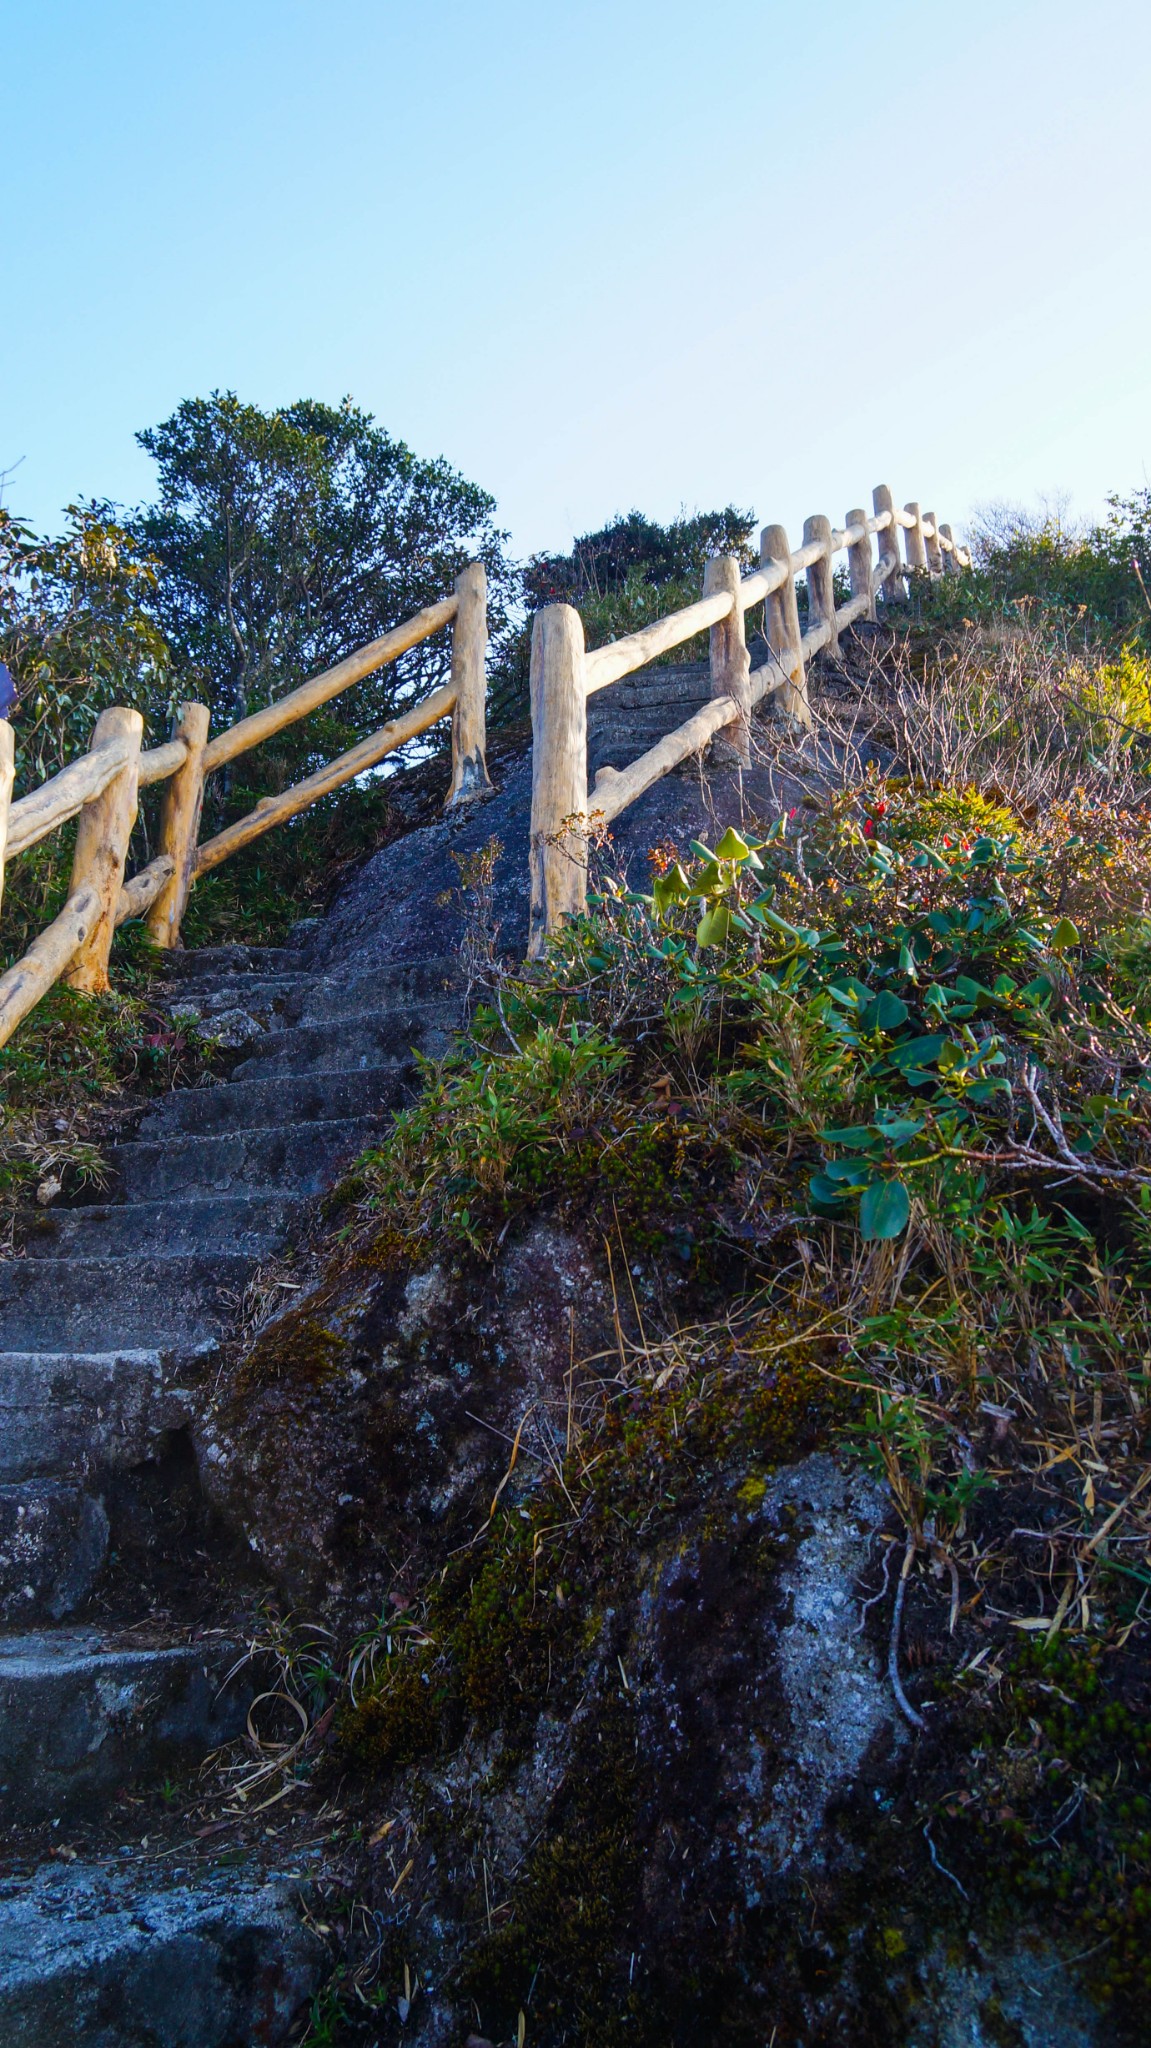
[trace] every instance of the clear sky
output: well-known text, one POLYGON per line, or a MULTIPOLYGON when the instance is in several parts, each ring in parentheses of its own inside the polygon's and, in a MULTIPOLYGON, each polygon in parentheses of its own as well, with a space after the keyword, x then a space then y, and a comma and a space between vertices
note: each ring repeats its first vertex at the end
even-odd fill
POLYGON ((152 467, 132 438, 186 396, 229 387, 261 405, 350 394, 423 455, 441 453, 494 493, 519 553, 554 545, 632 505, 660 518, 733 500, 796 529, 812 510, 838 517, 881 480, 959 523, 979 501, 1067 491, 1083 513, 1151 475, 1151 7, 1146 0, 917 0, 730 0, 722 8, 671 0, 273 0, 0 0, 0 98, 4 207, 0 241, 0 469, 18 462, 5 502, 45 528, 75 495, 146 496, 152 467))

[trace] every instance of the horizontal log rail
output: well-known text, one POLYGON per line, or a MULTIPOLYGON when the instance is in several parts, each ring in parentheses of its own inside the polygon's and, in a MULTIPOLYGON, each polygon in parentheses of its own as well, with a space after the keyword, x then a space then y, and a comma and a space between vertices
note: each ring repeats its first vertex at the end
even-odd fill
POLYGON ((304 781, 275 796, 262 799, 252 812, 198 848, 194 864, 195 877, 207 872, 272 827, 286 820, 372 767, 411 738, 418 736, 455 708, 456 694, 448 685, 434 691, 412 709, 304 781))
POLYGON ((174 737, 160 746, 142 750, 140 714, 118 707, 100 714, 88 753, 12 804, 13 728, 0 719, 0 903, 7 861, 22 854, 74 819, 80 819, 68 897, 62 911, 0 979, 0 1047, 60 978, 89 993, 108 989, 108 960, 113 930, 130 919, 146 917, 150 934, 160 947, 179 946, 182 917, 195 880, 256 839, 368 770, 443 718, 452 716, 452 773, 445 806, 467 802, 491 789, 486 767, 485 656, 487 641, 486 575, 482 564, 472 563, 457 576, 453 592, 258 711, 209 739, 209 711, 196 703, 181 705, 174 737), (256 805, 251 813, 200 845, 198 839, 205 778, 448 627, 452 627, 451 678, 348 752, 293 787, 256 805), (161 805, 158 854, 136 875, 125 878, 126 857, 141 787, 167 782, 161 805))
POLYGON ((533 625, 531 683, 533 734, 529 957, 541 957, 552 934, 586 907, 586 860, 577 842, 599 822, 609 823, 674 767, 711 744, 720 760, 745 766, 750 760, 750 717, 755 705, 770 693, 799 729, 813 725, 806 680, 807 665, 818 651, 838 648, 839 636, 858 620, 875 618, 877 597, 887 606, 902 601, 909 578, 955 574, 971 567, 971 555, 935 517, 913 502, 899 509, 885 485, 873 492, 873 511, 853 508, 840 529, 820 515, 806 521, 801 545, 793 550, 782 526, 763 528, 759 568, 744 576, 733 557, 709 562, 703 598, 664 618, 596 649, 585 648, 580 615, 568 605, 541 608, 533 625), (624 770, 601 767, 589 802, 586 755, 586 699, 705 632, 710 634, 711 701, 624 770), (770 660, 752 673, 746 644, 745 613, 763 602, 770 660), (851 595, 839 606, 834 602, 833 560, 847 554, 851 595), (809 624, 801 634, 794 580, 806 574, 809 624))

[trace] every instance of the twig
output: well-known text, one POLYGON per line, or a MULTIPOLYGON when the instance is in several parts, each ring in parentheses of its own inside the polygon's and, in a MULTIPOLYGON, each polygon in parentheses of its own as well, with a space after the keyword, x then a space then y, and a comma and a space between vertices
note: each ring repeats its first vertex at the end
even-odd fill
POLYGON ((928 1846, 933 1866, 955 1886, 966 1900, 970 1898, 960 1880, 942 1864, 938 1856, 930 1831, 930 1821, 923 1827, 923 1834, 928 1846))
POLYGON ((865 1626, 865 1619, 869 1609, 883 1599, 888 1591, 890 1565, 893 1554, 893 1548, 890 1544, 884 1553, 882 1583, 878 1592, 861 1604, 859 1625, 855 1633, 862 1634, 865 1626))
POLYGON ((916 1552, 915 1538, 909 1538, 896 1591, 888 1656, 888 1674, 898 1706, 912 1726, 923 1731, 927 1725, 925 1720, 910 1703, 904 1691, 899 1672, 898 1653, 907 1580, 916 1552))

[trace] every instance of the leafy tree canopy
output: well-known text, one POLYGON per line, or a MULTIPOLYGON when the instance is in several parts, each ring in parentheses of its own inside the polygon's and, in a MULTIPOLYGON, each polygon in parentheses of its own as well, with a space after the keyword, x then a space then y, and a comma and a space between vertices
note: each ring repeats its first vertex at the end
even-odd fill
MULTIPOLYGON (((492 497, 441 459, 422 460, 348 400, 337 408, 305 400, 271 413, 241 402, 233 392, 182 402, 168 420, 137 437, 159 466, 159 499, 135 515, 132 529, 158 566, 154 611, 190 690, 212 705, 217 729, 264 704, 445 594, 467 560, 482 559, 488 569, 493 635, 502 629, 514 583, 492 497)), ((442 634, 351 691, 276 743, 293 774, 382 724, 406 698, 438 682, 450 655, 449 640, 442 634)))
POLYGON ((586 598, 601 598, 623 590, 631 580, 657 586, 701 578, 706 560, 713 555, 736 554, 745 565, 752 563, 753 512, 727 505, 723 510, 682 516, 663 526, 635 511, 618 516, 596 531, 578 537, 567 555, 539 554, 531 558, 524 572, 525 591, 531 608, 562 600, 579 605, 586 598))
POLYGON ((29 527, 0 507, 0 657, 11 671, 19 695, 16 717, 18 794, 51 775, 87 746, 98 713, 110 704, 126 704, 142 710, 156 738, 163 734, 174 686, 167 643, 153 615, 157 599, 157 572, 136 541, 105 503, 87 502, 67 507, 65 532, 53 539, 38 538, 29 527))

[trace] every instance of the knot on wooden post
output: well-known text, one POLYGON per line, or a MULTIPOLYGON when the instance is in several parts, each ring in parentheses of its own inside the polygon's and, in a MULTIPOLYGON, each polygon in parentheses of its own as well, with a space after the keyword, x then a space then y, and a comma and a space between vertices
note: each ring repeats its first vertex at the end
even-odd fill
POLYGON ((746 644, 744 611, 741 599, 741 575, 738 560, 732 556, 711 557, 705 565, 703 591, 705 598, 725 593, 731 597, 731 608, 727 616, 709 628, 710 694, 712 699, 731 697, 740 707, 739 719, 716 733, 712 746, 712 758, 717 765, 749 766, 752 701, 749 653, 746 644))
POLYGON ((578 611, 565 604, 554 604, 536 613, 532 634, 530 688, 533 735, 532 790, 529 855, 531 894, 528 957, 542 958, 548 938, 567 917, 584 913, 587 894, 586 850, 574 846, 572 821, 587 816, 587 744, 584 628, 578 611))

